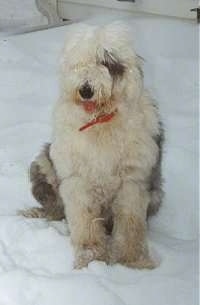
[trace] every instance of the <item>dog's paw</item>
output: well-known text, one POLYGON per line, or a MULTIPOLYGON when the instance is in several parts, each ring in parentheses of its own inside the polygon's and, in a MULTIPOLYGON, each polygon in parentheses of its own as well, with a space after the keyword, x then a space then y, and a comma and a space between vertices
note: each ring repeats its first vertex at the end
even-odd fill
POLYGON ((127 267, 137 269, 153 269, 157 267, 156 263, 150 258, 148 257, 146 258, 141 258, 136 261, 119 260, 118 263, 119 263, 127 267))
POLYGON ((93 247, 87 248, 83 248, 76 251, 75 255, 74 268, 76 269, 80 269, 87 266, 91 261, 96 260, 104 261, 104 262, 108 263, 108 255, 106 248, 101 246, 95 246, 93 247))
POLYGON ((153 269, 157 267, 157 264, 149 257, 142 257, 137 260, 131 260, 131 258, 123 257, 117 257, 117 258, 112 255, 110 257, 109 263, 112 265, 118 263, 127 267, 137 269, 153 269))
POLYGON ((95 259, 95 255, 93 251, 90 249, 84 249, 86 250, 81 250, 76 253, 74 264, 74 268, 76 269, 80 269, 84 267, 87 267, 88 264, 95 259))
POLYGON ((148 252, 146 245, 145 245, 141 247, 131 247, 130 245, 124 246, 126 245, 122 246, 121 243, 114 241, 115 242, 111 242, 111 246, 109 250, 109 263, 112 265, 116 263, 132 268, 139 269, 153 269, 157 266, 156 264, 149 255, 148 252))
POLYGON ((147 258, 142 258, 137 261, 128 263, 127 264, 123 264, 126 265, 128 267, 138 269, 153 269, 157 267, 157 264, 149 257, 145 257, 147 258))

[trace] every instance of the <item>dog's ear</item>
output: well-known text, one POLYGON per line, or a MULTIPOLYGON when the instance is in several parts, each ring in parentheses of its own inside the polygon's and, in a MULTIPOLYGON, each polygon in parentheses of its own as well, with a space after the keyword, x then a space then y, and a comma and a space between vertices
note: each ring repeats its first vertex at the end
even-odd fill
POLYGON ((125 71, 125 65, 121 62, 120 61, 118 57, 113 54, 114 53, 107 51, 109 50, 104 50, 104 58, 102 62, 101 60, 101 64, 103 64, 109 71, 110 75, 114 78, 122 77, 125 71))

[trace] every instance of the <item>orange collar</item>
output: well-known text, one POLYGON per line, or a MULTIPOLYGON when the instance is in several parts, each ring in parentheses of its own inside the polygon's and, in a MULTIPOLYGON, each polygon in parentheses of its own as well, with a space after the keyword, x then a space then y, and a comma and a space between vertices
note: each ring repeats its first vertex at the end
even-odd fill
POLYGON ((79 131, 82 131, 96 124, 103 123, 110 121, 114 116, 116 114, 117 110, 114 111, 108 114, 104 114, 99 116, 87 123, 81 127, 80 126, 79 131))

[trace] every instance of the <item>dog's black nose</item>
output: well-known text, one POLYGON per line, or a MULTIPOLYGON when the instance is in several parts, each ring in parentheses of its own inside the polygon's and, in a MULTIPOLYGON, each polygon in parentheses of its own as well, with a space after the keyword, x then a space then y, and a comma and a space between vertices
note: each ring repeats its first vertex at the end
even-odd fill
POLYGON ((94 93, 93 89, 92 89, 88 83, 85 83, 79 90, 79 92, 80 96, 84 99, 91 99, 94 93))

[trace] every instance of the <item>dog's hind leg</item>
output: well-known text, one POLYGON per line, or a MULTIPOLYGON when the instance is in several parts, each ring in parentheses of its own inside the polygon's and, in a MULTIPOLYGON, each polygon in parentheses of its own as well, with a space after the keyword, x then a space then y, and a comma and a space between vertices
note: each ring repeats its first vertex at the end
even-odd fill
POLYGON ((64 209, 62 201, 59 195, 58 190, 59 182, 52 162, 49 155, 50 144, 46 144, 41 152, 31 164, 30 169, 30 179, 32 186, 32 193, 34 197, 43 207, 35 207, 27 210, 21 211, 18 213, 27 217, 40 218, 46 218, 50 220, 60 220, 64 218, 64 209))

